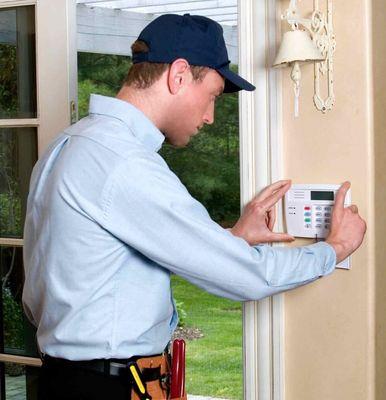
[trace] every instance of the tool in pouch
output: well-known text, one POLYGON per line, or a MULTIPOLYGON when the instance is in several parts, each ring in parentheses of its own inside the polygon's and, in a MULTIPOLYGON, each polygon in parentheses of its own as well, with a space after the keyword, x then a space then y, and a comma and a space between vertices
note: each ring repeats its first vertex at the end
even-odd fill
POLYGON ((176 399, 185 399, 185 349, 186 345, 184 340, 180 339, 173 340, 172 355, 171 380, 170 391, 170 396, 171 400, 176 399))
POLYGON ((170 354, 165 353, 161 356, 139 358, 135 361, 131 361, 127 364, 128 378, 132 387, 131 400, 186 400, 185 387, 185 340, 177 339, 173 342, 171 355, 172 360, 170 364, 170 354))
POLYGON ((141 400, 152 400, 152 398, 147 391, 146 384, 144 380, 141 372, 136 362, 135 361, 131 361, 127 363, 127 367, 129 375, 129 378, 132 384, 134 389, 141 400))

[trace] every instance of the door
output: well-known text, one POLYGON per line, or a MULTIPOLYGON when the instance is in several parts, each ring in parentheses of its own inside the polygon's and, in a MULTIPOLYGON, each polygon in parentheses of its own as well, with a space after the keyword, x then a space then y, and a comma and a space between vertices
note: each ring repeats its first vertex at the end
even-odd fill
POLYGON ((0 261, 1 290, 0 295, 1 316, 0 321, 0 399, 36 399, 36 386, 37 368, 41 365, 35 341, 35 331, 24 316, 21 303, 23 280, 23 229, 30 176, 33 166, 49 141, 62 129, 71 123, 71 112, 76 104, 75 89, 70 86, 71 69, 68 63, 74 43, 75 34, 68 25, 67 18, 75 9, 73 2, 63 0, 55 1, 54 14, 49 0, 35 1, 0 1, 0 261))

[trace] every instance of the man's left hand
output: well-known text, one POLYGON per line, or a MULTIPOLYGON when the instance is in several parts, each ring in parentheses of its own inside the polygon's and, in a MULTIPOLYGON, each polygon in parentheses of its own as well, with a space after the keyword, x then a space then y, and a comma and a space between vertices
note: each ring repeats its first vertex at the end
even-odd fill
POLYGON ((277 242, 290 242, 295 240, 293 236, 283 233, 276 233, 272 231, 276 220, 276 204, 285 194, 291 186, 291 180, 282 180, 268 186, 264 189, 253 199, 246 205, 240 218, 237 222, 234 227, 230 229, 232 234, 243 238, 251 245, 255 245, 260 243, 277 242))

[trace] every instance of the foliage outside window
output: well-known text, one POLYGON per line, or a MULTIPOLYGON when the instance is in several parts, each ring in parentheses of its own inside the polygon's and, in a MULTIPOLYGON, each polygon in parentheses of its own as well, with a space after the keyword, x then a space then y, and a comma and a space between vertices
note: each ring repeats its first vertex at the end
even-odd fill
MULTIPOLYGON (((180 319, 179 330, 185 330, 187 345, 187 393, 232 399, 241 399, 243 391, 242 384, 242 304, 213 296, 193 286, 179 277, 173 275, 172 284, 180 319)), ((164 144, 160 152, 169 166, 187 187, 190 193, 204 205, 213 219, 224 227, 231 227, 239 216, 239 203, 238 99, 237 94, 228 94, 220 97, 216 103, 215 123, 204 127, 191 141, 188 147, 177 149, 168 144, 164 144)), ((131 64, 130 57, 85 53, 78 53, 78 89, 79 113, 80 119, 88 114, 89 95, 93 93, 114 97, 119 90, 131 64)))

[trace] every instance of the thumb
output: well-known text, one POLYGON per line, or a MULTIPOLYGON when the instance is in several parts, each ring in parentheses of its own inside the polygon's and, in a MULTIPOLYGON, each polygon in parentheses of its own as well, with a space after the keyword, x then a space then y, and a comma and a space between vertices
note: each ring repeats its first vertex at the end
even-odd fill
POLYGON ((284 233, 275 233, 273 232, 268 235, 267 236, 267 242, 291 242, 295 240, 296 239, 292 236, 288 234, 284 233))

